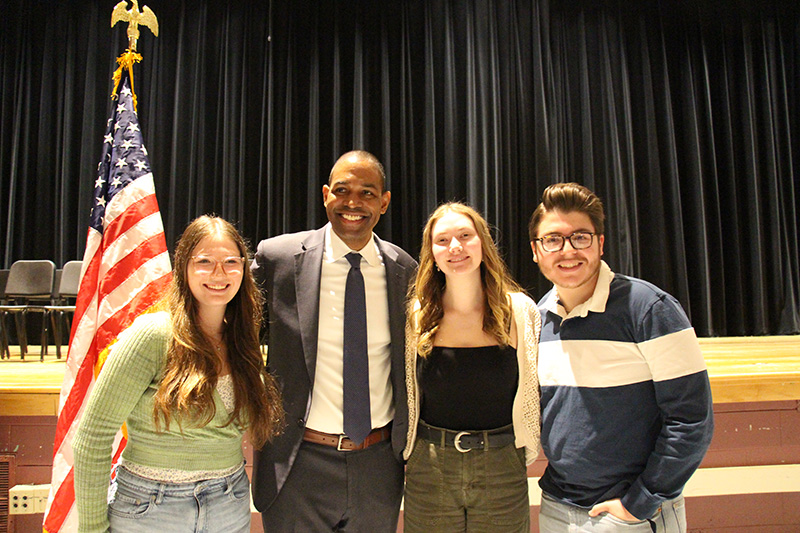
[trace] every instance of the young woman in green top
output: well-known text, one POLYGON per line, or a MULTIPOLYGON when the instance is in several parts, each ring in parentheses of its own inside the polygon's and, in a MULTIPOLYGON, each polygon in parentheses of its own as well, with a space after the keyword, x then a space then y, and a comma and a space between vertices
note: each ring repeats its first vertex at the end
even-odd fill
POLYGON ((229 222, 214 216, 201 216, 190 223, 176 245, 172 286, 159 311, 140 316, 117 340, 95 384, 74 443, 76 496, 80 532, 185 532, 204 531, 249 532, 250 528, 249 482, 243 466, 242 435, 248 429, 251 443, 258 448, 281 429, 284 417, 275 381, 265 370, 259 344, 262 306, 261 296, 249 268, 248 251, 242 237, 229 222), (125 422, 128 441, 109 491, 112 447, 116 432, 125 422))

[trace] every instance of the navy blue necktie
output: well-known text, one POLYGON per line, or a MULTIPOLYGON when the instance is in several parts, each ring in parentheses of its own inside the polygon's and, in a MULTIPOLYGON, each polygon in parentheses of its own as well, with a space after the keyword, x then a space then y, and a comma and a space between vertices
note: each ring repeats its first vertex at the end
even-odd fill
POLYGON ((348 253, 345 258, 352 264, 347 276, 345 292, 343 354, 343 399, 344 433, 357 444, 361 444, 371 430, 371 421, 369 383, 369 364, 367 350, 366 304, 364 280, 360 268, 361 255, 357 253, 348 253))

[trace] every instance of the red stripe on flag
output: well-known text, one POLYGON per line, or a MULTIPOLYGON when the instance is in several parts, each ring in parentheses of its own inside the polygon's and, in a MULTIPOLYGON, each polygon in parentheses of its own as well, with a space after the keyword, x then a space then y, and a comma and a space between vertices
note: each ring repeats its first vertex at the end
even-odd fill
MULTIPOLYGON (((98 273, 100 264, 102 260, 102 248, 98 248, 90 258, 84 255, 84 262, 88 263, 83 269, 83 274, 80 282, 79 291, 76 300, 76 309, 72 321, 70 337, 70 344, 71 344, 76 328, 96 294, 98 273)), ((89 228, 87 238, 87 245, 93 241, 101 238, 93 228, 89 228)))
POLYGON ((119 445, 117 449, 112 458, 112 464, 117 464, 122 452, 124 449, 127 443, 127 439, 123 437, 121 440, 119 445))
POLYGON ((55 533, 60 530, 74 503, 75 498, 74 491, 74 468, 70 468, 68 473, 52 500, 49 512, 45 518, 43 526, 45 531, 55 533))
POLYGON ((94 377, 94 364, 92 360, 96 358, 97 353, 96 346, 96 337, 92 342, 87 355, 78 371, 74 382, 59 414, 54 444, 54 457, 59 453, 63 442, 71 427, 83 404, 89 387, 94 377))
POLYGON ((99 293, 105 295, 110 295, 125 281, 145 263, 149 260, 167 251, 165 246, 163 233, 151 237, 143 241, 134 249, 107 271, 104 277, 99 283, 99 293))
MULTIPOLYGON (((91 257, 84 256, 84 262, 89 264, 84 268, 76 303, 76 309, 72 321, 70 339, 70 349, 67 356, 68 361, 80 356, 84 356, 68 395, 59 414, 54 445, 54 457, 58 454, 63 441, 82 405, 88 388, 93 378, 93 368, 97 357, 96 346, 96 338, 92 340, 85 354, 73 354, 71 349, 76 329, 96 295, 97 275, 102 255, 102 250, 98 248, 91 257)), ((94 229, 89 228, 87 236, 87 248, 93 240, 99 240, 99 236, 94 229)), ((87 249, 87 254, 92 252, 87 249)))
POLYGON ((171 279, 171 273, 167 273, 161 277, 151 282, 123 307, 106 320, 98 329, 96 336, 98 346, 107 346, 116 339, 120 332, 130 325, 137 316, 151 307, 163 294, 171 279))
POLYGON ((103 248, 107 248, 109 244, 117 240, 119 237, 132 228, 143 219, 160 211, 156 200, 155 191, 153 193, 140 199, 130 204, 121 215, 117 216, 104 230, 103 239, 103 248))

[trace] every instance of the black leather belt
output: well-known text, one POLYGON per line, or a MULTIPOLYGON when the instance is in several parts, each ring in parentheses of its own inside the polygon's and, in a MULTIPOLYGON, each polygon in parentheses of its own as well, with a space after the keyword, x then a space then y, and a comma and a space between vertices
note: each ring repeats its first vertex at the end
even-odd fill
POLYGON ((421 422, 418 424, 417 436, 440 446, 453 446, 460 452, 465 453, 473 449, 486 449, 503 447, 515 442, 515 438, 512 425, 491 430, 473 431, 460 431, 434 427, 421 422))

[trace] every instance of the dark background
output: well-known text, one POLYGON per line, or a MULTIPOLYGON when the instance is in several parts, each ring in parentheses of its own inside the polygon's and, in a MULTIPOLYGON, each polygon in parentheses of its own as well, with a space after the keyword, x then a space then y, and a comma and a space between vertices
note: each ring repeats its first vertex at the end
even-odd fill
MULTIPOLYGON (((800 333, 800 183, 800 2, 712 0, 676 1, 436 0, 273 0, 269 2, 146 0, 159 18, 159 38, 143 27, 138 49, 145 59, 134 70, 140 119, 170 247, 191 218, 210 211, 234 221, 254 245, 261 238, 324 225, 321 188, 336 157, 352 147, 373 151, 386 166, 393 201, 376 232, 417 255, 425 217, 443 200, 466 200, 485 214, 515 277, 538 299, 549 287, 531 260, 526 223, 547 184, 575 180, 597 191, 607 207, 606 260, 615 271, 645 278, 680 298, 700 336, 800 333)), ((58 264, 82 258, 97 163, 110 106, 111 74, 127 44, 125 24, 109 27, 114 1, 0 0, 0 266, 7 268, 14 260, 48 258, 58 264)))

